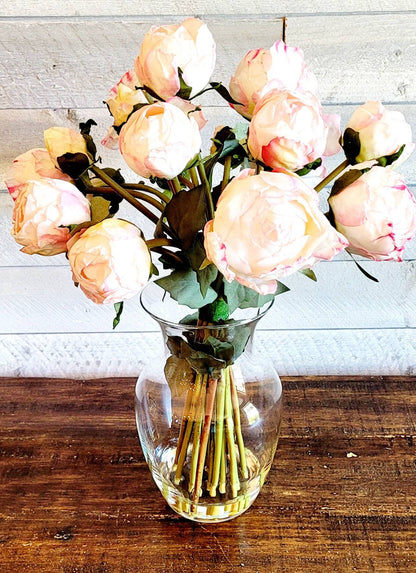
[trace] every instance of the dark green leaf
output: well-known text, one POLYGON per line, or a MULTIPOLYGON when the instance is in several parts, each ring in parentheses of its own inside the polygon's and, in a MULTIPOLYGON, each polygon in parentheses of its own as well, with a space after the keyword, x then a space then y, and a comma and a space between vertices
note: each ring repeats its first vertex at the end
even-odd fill
POLYGON ((340 177, 335 181, 331 190, 329 197, 332 197, 338 194, 361 177, 362 171, 358 169, 351 169, 347 171, 340 177))
POLYGON ((218 358, 224 361, 227 365, 233 363, 234 351, 234 345, 227 341, 221 341, 216 338, 212 336, 208 336, 205 343, 210 345, 213 350, 215 358, 218 358))
POLYGON ((211 374, 215 373, 219 374, 221 370, 225 369, 226 362, 212 356, 201 351, 196 351, 186 358, 192 368, 201 373, 207 373, 211 374))
POLYGON ((224 85, 220 82, 210 82, 210 85, 223 99, 229 103, 236 105, 242 105, 241 103, 233 99, 232 97, 224 85))
POLYGON ((202 187, 198 186, 190 190, 183 190, 173 196, 169 203, 165 206, 164 214, 172 230, 181 242, 184 249, 189 249, 192 245, 198 232, 203 229, 206 222, 206 209, 204 193, 202 187))
POLYGON ((296 174, 300 176, 304 176, 316 169, 322 165, 322 160, 323 159, 319 158, 318 159, 306 165, 302 168, 296 171, 296 174))
POLYGON ((352 253, 349 253, 350 255, 357 267, 364 275, 367 278, 373 281, 378 283, 379 281, 378 279, 366 271, 355 259, 351 254, 352 253))
POLYGON ((88 151, 95 160, 96 153, 96 146, 91 135, 90 136, 90 131, 92 126, 96 126, 97 124, 93 119, 89 119, 87 122, 79 124, 80 131, 86 142, 88 151))
POLYGON ((224 281, 224 294, 229 306, 230 314, 238 308, 259 308, 268 302, 270 302, 276 296, 290 290, 283 283, 279 282, 275 293, 268 295, 261 295, 252 289, 242 285, 236 281, 232 281, 231 283, 224 281))
POLYGON ((243 353, 249 339, 250 335, 250 327, 241 325, 240 325, 234 329, 234 334, 232 340, 234 348, 234 361, 243 353))
POLYGON ((206 254, 200 237, 197 237, 192 246, 186 253, 192 268, 196 272, 198 283, 199 281, 202 296, 205 297, 209 287, 216 278, 218 274, 218 269, 212 264, 210 264, 201 269, 201 266, 204 262, 206 258, 206 254))
POLYGON ((317 278, 313 270, 311 269, 303 269, 299 271, 301 273, 307 277, 315 282, 317 282, 317 278))
POLYGON ((91 206, 91 222, 94 224, 98 223, 102 221, 110 216, 109 209, 110 211, 111 202, 107 200, 100 196, 93 196, 90 202, 91 206))
POLYGON ((397 161, 403 152, 405 145, 402 145, 399 150, 395 153, 391 155, 382 157, 377 159, 379 165, 384 167, 387 166, 391 165, 396 161, 397 161))
POLYGON ((209 286, 205 297, 202 296, 196 273, 192 269, 181 271, 174 271, 169 275, 155 281, 160 287, 170 293, 171 297, 179 303, 194 309, 200 308, 214 301, 218 294, 209 286))
POLYGON ((180 88, 176 95, 185 100, 189 100, 190 95, 192 91, 192 87, 191 87, 187 85, 183 78, 183 72, 179 67, 178 70, 178 75, 180 82, 180 88))
POLYGON ((114 309, 116 313, 116 315, 113 321, 113 329, 114 329, 118 326, 123 309, 123 302, 119 302, 114 304, 114 309))

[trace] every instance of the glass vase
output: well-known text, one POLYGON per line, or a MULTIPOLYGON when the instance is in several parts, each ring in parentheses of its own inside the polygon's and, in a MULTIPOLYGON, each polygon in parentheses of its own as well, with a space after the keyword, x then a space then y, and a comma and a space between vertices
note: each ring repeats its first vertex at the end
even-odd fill
POLYGON ((135 396, 135 409, 138 432, 143 452, 155 482, 170 507, 185 518, 200 522, 219 522, 234 518, 246 511, 257 497, 271 466, 277 445, 281 420, 282 400, 282 386, 269 355, 256 349, 254 342, 255 327, 270 307, 241 311, 236 318, 223 324, 194 325, 192 317, 183 318, 192 311, 164 297, 164 290, 151 283, 142 291, 141 300, 143 308, 159 325, 164 339, 159 353, 149 359, 137 382, 135 396))

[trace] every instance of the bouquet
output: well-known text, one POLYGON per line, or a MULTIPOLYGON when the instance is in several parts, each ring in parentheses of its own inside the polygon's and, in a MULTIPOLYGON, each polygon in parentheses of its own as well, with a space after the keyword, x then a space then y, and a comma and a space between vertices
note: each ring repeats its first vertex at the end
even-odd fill
MULTIPOLYGON (((180 24, 151 28, 144 38, 134 65, 110 91, 106 103, 113 122, 101 144, 118 150, 138 179, 128 183, 119 170, 102 165, 92 134, 95 122, 91 119, 79 125, 79 131, 55 126, 45 131, 45 147, 30 150, 17 157, 6 173, 6 183, 14 202, 12 235, 25 253, 49 256, 65 252, 76 284, 93 303, 115 305, 114 328, 120 320, 124 301, 137 295, 151 279, 176 301, 194 311, 186 319, 188 324, 212 326, 232 324, 234 312, 240 308, 259 308, 287 289, 281 280, 297 271, 316 281, 312 268, 318 261, 329 260, 342 251, 379 261, 400 261, 405 244, 416 234, 416 202, 396 168, 413 151, 411 128, 401 113, 385 108, 380 101, 368 101, 355 110, 341 134, 339 116, 324 114, 317 92, 317 80, 305 63, 303 51, 279 41, 268 49, 252 48, 242 59, 227 85, 210 80, 215 66, 215 42, 207 26, 197 18, 189 18, 180 24), (206 123, 200 101, 206 91, 213 90, 237 112, 234 126, 219 126, 211 136, 212 147, 207 155, 201 155, 201 131, 206 123), (123 199, 155 225, 153 236, 147 238, 135 224, 116 216, 123 199), (327 214, 320 210, 318 192, 333 181, 327 214), (343 152, 339 167, 327 176, 324 164, 325 157, 343 152)), ((248 342, 249 332, 244 340, 224 339, 207 331, 207 337, 168 340, 171 353, 165 371, 169 383, 176 378, 175 370, 187 362, 186 400, 172 473, 175 483, 183 483, 193 505, 203 496, 227 495, 234 500, 248 476, 233 364, 248 342)))

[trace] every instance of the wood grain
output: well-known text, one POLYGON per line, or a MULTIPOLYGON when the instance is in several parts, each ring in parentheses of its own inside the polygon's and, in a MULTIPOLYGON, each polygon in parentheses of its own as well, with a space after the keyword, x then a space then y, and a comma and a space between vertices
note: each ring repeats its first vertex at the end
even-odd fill
POLYGON ((415 419, 415 377, 329 378, 285 378, 285 412, 280 444, 269 478, 253 507, 239 518, 223 524, 205 526, 188 522, 170 511, 152 481, 137 441, 132 403, 134 382, 131 378, 99 380, 0 379, 0 570, 10 571, 135 573, 140 570, 157 572, 288 572, 344 573, 352 571, 385 573, 410 572, 416 568, 415 419))
POLYGON ((295 5, 291 0, 282 0, 277 4, 272 0, 229 0, 225 2, 221 0, 212 0, 208 3, 204 0, 187 0, 166 2, 162 0, 154 0, 150 2, 142 2, 138 5, 127 0, 90 0, 86 2, 82 0, 71 0, 64 2, 57 0, 52 1, 40 0, 33 2, 26 0, 3 0, 0 10, 0 17, 28 18, 63 17, 120 17, 151 17, 153 22, 154 18, 165 19, 170 16, 176 17, 194 15, 206 16, 250 14, 254 16, 266 16, 277 13, 281 15, 325 13, 362 13, 366 14, 374 12, 411 11, 415 8, 412 0, 366 0, 350 0, 347 4, 341 0, 298 0, 295 5))

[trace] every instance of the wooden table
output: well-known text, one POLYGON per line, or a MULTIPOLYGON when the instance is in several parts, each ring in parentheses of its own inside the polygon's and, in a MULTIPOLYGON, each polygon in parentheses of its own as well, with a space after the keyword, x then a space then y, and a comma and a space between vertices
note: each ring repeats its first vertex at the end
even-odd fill
POLYGON ((240 518, 217 525, 198 525, 173 514, 154 485, 146 465, 136 435, 133 407, 133 378, 100 380, 0 379, 0 572, 9 573, 30 571, 75 573, 122 572, 297 572, 412 572, 416 570, 416 447, 415 443, 416 377, 355 378, 341 377, 284 378, 285 412, 280 444, 269 478, 252 508, 240 518))

